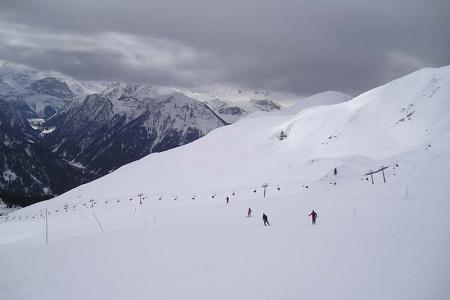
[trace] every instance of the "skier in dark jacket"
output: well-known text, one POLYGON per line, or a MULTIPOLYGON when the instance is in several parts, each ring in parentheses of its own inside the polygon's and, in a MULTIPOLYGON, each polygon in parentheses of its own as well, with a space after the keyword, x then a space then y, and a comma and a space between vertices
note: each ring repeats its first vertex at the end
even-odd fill
POLYGON ((318 215, 317 214, 314 210, 308 215, 312 217, 312 224, 316 224, 316 219, 318 215))
POLYGON ((266 214, 264 213, 263 212, 263 216, 262 219, 263 217, 264 226, 269 225, 271 224, 268 222, 268 218, 266 214))
POLYGON ((229 202, 229 197, 227 195, 226 200, 227 205, 229 202))
POLYGON ((252 212, 251 208, 248 208, 248 212, 247 217, 251 217, 252 212))

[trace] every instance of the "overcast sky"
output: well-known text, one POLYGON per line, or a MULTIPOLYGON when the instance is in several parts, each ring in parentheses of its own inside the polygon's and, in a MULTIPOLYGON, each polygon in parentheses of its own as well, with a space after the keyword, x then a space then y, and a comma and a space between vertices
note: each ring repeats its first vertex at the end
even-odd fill
POLYGON ((351 1, 333 0, 288 1, 284 0, 121 0, 0 0, 0 59, 16 62, 47 70, 56 70, 83 80, 126 81, 188 88, 212 85, 233 85, 246 88, 282 91, 305 95, 328 90, 338 90, 354 95, 417 69, 429 66, 436 67, 450 64, 450 0, 355 0, 351 1))

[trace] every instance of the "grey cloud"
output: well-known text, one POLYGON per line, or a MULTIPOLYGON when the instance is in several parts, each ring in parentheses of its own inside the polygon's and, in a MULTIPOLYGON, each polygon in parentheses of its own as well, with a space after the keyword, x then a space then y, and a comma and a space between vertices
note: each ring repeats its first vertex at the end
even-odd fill
POLYGON ((136 81, 164 85, 191 86, 213 84, 229 84, 258 89, 270 89, 305 94, 334 89, 354 94, 368 89, 422 67, 450 64, 450 39, 447 31, 450 26, 450 2, 446 0, 348 1, 325 0, 293 1, 250 0, 232 1, 195 0, 191 1, 87 0, 71 1, 49 0, 16 0, 0 4, 0 17, 6 29, 0 30, 0 58, 64 72, 82 79, 136 81))

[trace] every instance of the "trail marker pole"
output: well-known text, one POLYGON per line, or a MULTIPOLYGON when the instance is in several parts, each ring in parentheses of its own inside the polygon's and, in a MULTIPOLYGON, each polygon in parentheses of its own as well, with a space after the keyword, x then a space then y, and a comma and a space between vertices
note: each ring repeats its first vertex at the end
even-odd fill
POLYGON ((142 205, 142 199, 143 193, 139 193, 141 194, 138 194, 140 202, 140 205, 142 205))
POLYGON ((356 217, 356 213, 357 207, 356 205, 354 209, 353 219, 354 221, 356 217))

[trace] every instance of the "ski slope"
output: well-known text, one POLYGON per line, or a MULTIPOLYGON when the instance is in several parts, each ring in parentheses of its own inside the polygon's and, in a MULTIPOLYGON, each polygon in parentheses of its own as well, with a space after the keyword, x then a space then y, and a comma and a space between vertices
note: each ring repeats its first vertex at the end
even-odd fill
POLYGON ((231 125, 217 129, 195 142, 166 152, 150 155, 91 183, 81 186, 58 197, 11 213, 0 222, 1 299, 181 299, 447 299, 450 294, 450 208, 448 183, 450 176, 450 66, 437 69, 423 69, 342 103, 268 113, 255 113, 231 125), (385 165, 385 184, 381 172, 374 175, 374 184, 366 173, 385 165), (314 208, 319 216, 317 225, 311 225, 308 215, 314 208), (48 213, 48 245, 45 244, 45 209, 48 213), (261 216, 264 211, 269 217, 270 227, 262 226, 261 216), (251 218, 245 217, 249 206, 254 211, 251 218), (281 131, 288 135, 284 140, 279 138, 281 131), (268 183, 265 196, 261 185, 268 183))

